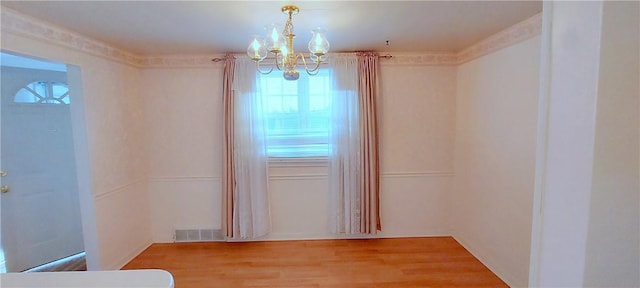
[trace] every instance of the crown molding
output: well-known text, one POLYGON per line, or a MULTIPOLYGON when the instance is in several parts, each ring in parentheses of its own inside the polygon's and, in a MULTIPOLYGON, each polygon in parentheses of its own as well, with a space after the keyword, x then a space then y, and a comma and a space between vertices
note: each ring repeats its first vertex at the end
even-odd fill
POLYGON ((540 35, 542 26, 541 19, 541 12, 531 17, 497 33, 461 51, 457 55, 457 64, 462 64, 499 50, 516 44, 534 37, 540 35))
POLYGON ((222 54, 218 54, 214 55, 168 55, 146 56, 141 58, 141 63, 144 68, 192 68, 205 68, 217 65, 222 65, 223 62, 214 62, 213 58, 221 58, 225 56, 222 54))
MULTIPOLYGON (((222 54, 214 55, 167 55, 141 56, 65 29, 37 18, 28 16, 6 7, 2 7, 0 16, 2 33, 10 33, 48 42, 55 45, 76 50, 82 52, 140 68, 202 68, 219 66, 221 62, 213 62, 213 58, 222 57, 222 54)), ((439 66, 454 66, 465 63, 504 48, 534 37, 541 33, 541 12, 527 19, 497 33, 457 53, 453 52, 387 53, 381 51, 381 55, 393 55, 380 61, 381 65, 416 65, 439 66)))
POLYGON ((142 67, 142 59, 140 56, 112 46, 103 42, 95 40, 36 18, 31 17, 5 7, 0 10, 1 29, 3 33, 9 33, 21 36, 25 36, 33 39, 40 40, 59 46, 72 49, 96 56, 138 67, 142 67))
POLYGON ((457 65, 457 57, 456 53, 450 52, 432 52, 410 53, 386 53, 384 52, 379 55, 390 55, 393 57, 380 60, 381 65, 415 65, 438 66, 453 66, 457 65))

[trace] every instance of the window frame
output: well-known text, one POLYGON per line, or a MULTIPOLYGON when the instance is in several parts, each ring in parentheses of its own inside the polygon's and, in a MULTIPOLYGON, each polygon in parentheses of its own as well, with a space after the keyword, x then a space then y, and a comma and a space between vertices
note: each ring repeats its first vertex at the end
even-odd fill
POLYGON ((13 94, 12 105, 25 105, 46 106, 50 105, 63 106, 67 106, 71 104, 71 98, 69 88, 67 83, 57 81, 35 80, 37 81, 32 81, 24 85, 13 94), (27 102, 17 102, 18 94, 25 90, 29 95, 27 96, 34 97, 35 101, 27 102), (64 87, 67 91, 58 97, 57 98, 55 92, 55 87, 64 87), (44 89, 45 95, 43 95, 37 91, 39 89, 34 89, 30 86, 34 84, 41 85, 44 89))

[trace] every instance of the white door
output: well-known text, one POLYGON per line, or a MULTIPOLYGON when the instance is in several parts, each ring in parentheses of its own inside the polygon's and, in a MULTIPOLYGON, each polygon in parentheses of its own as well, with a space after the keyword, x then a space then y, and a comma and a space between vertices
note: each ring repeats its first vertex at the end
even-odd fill
POLYGON ((2 184, 8 187, 9 191, 1 194, 1 242, 6 261, 7 272, 19 272, 84 251, 79 205, 73 142, 68 97, 57 99, 50 99, 52 95, 58 97, 65 88, 66 72, 37 70, 11 67, 2 67, 2 90, 0 119, 1 133, 0 141, 1 169, 8 174, 2 178, 2 184), (16 99, 16 93, 22 89, 21 94, 16 99))

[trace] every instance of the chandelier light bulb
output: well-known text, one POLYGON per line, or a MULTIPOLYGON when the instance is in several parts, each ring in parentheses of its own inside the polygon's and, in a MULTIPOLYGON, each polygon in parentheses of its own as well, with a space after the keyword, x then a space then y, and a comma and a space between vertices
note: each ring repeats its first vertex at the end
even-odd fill
POLYGON ((319 56, 326 54, 329 50, 330 45, 325 35, 325 31, 322 28, 312 29, 312 37, 308 45, 308 50, 309 48, 310 53, 319 56))
POLYGON ((267 34, 265 38, 265 46, 268 51, 273 53, 280 52, 283 46, 285 46, 285 40, 280 30, 280 25, 274 23, 266 26, 267 34))
POLYGON ((247 50, 247 54, 252 60, 257 61, 261 61, 265 59, 267 55, 267 51, 265 47, 263 42, 264 42, 262 38, 258 36, 253 36, 253 37, 251 41, 247 50))

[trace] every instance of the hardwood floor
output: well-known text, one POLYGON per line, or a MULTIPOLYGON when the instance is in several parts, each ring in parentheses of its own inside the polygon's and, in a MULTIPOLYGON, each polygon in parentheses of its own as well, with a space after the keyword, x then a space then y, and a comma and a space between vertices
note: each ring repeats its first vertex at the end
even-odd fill
POLYGON ((425 238, 289 241, 225 243, 195 243, 153 244, 122 269, 148 269, 152 268, 165 269, 173 274, 176 288, 203 287, 468 287, 509 287, 451 237, 433 237, 425 238))

